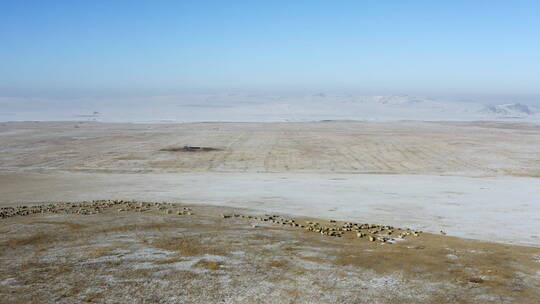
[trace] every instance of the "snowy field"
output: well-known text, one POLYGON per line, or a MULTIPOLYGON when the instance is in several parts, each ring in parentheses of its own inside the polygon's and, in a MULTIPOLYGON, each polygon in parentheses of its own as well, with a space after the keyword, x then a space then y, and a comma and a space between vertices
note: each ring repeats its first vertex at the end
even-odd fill
POLYGON ((510 100, 502 102, 480 102, 440 99, 404 95, 380 96, 370 96, 318 93, 320 94, 202 94, 138 98, 97 98, 75 99, 13 98, 0 98, 0 121, 91 121, 114 122, 153 122, 151 123, 216 121, 229 122, 295 122, 329 120, 354 120, 377 121, 400 120, 494 120, 536 122, 540 122, 540 100, 527 104, 510 100))

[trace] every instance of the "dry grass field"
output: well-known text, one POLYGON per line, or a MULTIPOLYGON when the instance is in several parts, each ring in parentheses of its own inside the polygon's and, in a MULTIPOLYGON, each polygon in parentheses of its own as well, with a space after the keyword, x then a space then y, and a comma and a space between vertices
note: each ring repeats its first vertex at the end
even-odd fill
POLYGON ((481 122, 329 122, 313 123, 199 123, 164 125, 81 123, 74 122, 44 123, 5 123, 0 125, 0 168, 3 172, 23 170, 27 171, 64 170, 88 172, 309 172, 456 175, 465 176, 540 176, 540 160, 537 156, 540 143, 540 125, 481 122), (159 151, 164 148, 181 147, 185 145, 219 148, 215 151, 187 153, 179 152, 159 151))
MULTIPOLYGON (((170 213, 154 208, 132 211, 122 205, 102 209, 100 214, 46 213, 0 219, 0 303, 342 303, 537 303, 540 298, 540 249, 487 243, 425 233, 386 243, 356 237, 352 232, 340 237, 327 236, 298 227, 285 226, 259 220, 252 211, 206 206, 185 206, 174 204, 170 213), (255 218, 221 217, 222 213, 251 215, 255 218), (191 215, 176 215, 177 211, 188 207, 191 215)), ((303 225, 308 221, 316 221, 329 226, 342 224, 311 218, 296 218, 296 222, 303 225)))

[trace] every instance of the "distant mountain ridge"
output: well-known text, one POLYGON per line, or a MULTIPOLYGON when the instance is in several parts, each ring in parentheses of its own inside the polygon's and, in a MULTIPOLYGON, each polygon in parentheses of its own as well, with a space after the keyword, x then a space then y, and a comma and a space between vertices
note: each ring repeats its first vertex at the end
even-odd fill
POLYGON ((495 115, 502 117, 523 117, 535 114, 535 112, 529 106, 519 103, 508 103, 510 104, 489 105, 480 111, 483 113, 495 115))

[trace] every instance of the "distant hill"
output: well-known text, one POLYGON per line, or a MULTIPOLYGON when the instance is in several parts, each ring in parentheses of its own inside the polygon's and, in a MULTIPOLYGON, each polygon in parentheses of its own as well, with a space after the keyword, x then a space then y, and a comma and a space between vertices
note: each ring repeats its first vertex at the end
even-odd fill
POLYGON ((528 106, 523 104, 517 103, 508 103, 510 104, 489 105, 480 111, 481 113, 493 115, 499 117, 517 118, 524 117, 535 114, 533 110, 528 106))

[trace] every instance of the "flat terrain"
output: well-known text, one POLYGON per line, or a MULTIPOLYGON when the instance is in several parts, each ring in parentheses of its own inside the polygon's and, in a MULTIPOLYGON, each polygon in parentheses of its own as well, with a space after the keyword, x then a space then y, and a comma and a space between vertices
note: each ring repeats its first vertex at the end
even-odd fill
POLYGON ((345 223, 308 218, 273 217, 277 223, 260 220, 268 217, 249 210, 218 207, 127 203, 101 208, 99 214, 82 214, 95 211, 91 203, 75 204, 68 203, 65 212, 50 212, 0 219, 0 303, 320 303, 521 303, 537 303, 540 298, 540 249, 481 242, 425 233, 385 243, 357 237, 355 232, 347 232, 341 237, 333 237, 280 223, 293 220, 301 226, 313 221, 325 227, 342 227, 345 223), (219 214, 253 216, 222 218, 219 214))
POLYGON ((540 156, 540 125, 492 122, 326 122, 313 123, 232 123, 154 124, 117 124, 58 122, 0 123, 0 205, 52 201, 107 199, 137 199, 221 205, 292 214, 360 221, 372 219, 389 224, 408 226, 432 232, 444 231, 452 235, 483 240, 525 245, 540 246, 540 200, 540 156), (163 151, 185 146, 215 147, 214 151, 163 151))
POLYGON ((362 173, 491 176, 507 175, 540 177, 540 160, 538 156, 540 144, 540 125, 479 122, 432 123, 428 122, 389 122, 383 123, 361 122, 277 123, 203 123, 162 125, 81 123, 72 122, 52 123, 4 123, 0 125, 0 171, 28 171, 63 170, 93 172, 245 172, 362 173), (200 153, 167 152, 159 150, 169 147, 181 147, 185 145, 211 147, 222 150, 200 153))
POLYGON ((0 209, 0 268, 0 303, 389 303, 540 303, 540 125, 485 122, 326 122, 310 123, 204 123, 182 124, 115 124, 64 122, 21 122, 0 124, 0 209), (348 222, 384 225, 387 238, 369 240, 368 236, 382 232, 360 230, 368 235, 358 238, 355 231, 341 230, 348 222), (89 200, 146 200, 145 206, 125 202, 101 208, 89 200), (346 231, 338 238, 307 230, 309 220, 323 224, 325 234, 346 231), (423 230, 416 236, 399 237, 402 233, 423 230), (48 201, 65 207, 61 212, 49 206, 48 201), (278 214, 279 223, 264 214, 278 214), (298 226, 282 222, 294 218, 298 226), (22 215, 6 217, 13 210, 22 215), (222 218, 234 213, 244 216, 222 218), (41 212, 25 215, 29 209, 41 212))

